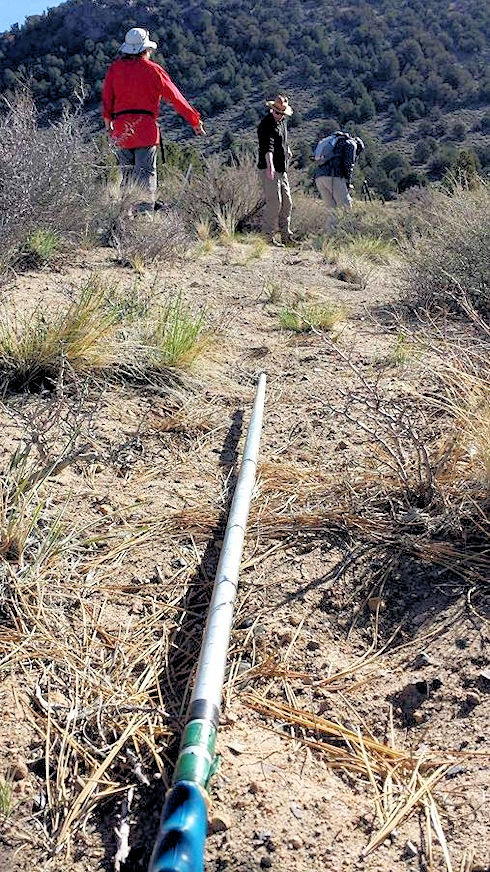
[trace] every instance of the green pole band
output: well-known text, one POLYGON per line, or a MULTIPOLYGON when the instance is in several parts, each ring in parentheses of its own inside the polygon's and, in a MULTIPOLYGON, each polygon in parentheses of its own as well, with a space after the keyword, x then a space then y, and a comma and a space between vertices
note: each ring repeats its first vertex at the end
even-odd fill
POLYGON ((205 787, 209 779, 215 755, 216 736, 217 732, 216 728, 211 722, 199 719, 191 721, 185 727, 182 738, 181 746, 174 774, 173 783, 175 784, 181 781, 190 781, 205 787))

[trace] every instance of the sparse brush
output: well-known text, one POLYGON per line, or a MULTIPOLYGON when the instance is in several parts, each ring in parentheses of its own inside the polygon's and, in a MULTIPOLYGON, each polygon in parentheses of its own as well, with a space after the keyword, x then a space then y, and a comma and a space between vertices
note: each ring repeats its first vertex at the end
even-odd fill
POLYGON ((0 326, 0 376, 3 390, 18 391, 27 389, 36 390, 53 387, 63 371, 67 368, 76 373, 86 373, 90 371, 103 369, 115 362, 117 356, 113 341, 120 318, 118 311, 106 309, 106 290, 91 278, 82 289, 79 299, 68 306, 49 313, 44 307, 38 307, 25 316, 7 310, 0 326))
POLYGON ((0 477, 0 560, 23 567, 26 561, 32 566, 49 565, 63 549, 61 523, 61 514, 53 520, 46 519, 47 500, 40 495, 39 488, 48 475, 55 473, 56 462, 48 462, 42 467, 37 460, 30 458, 32 442, 30 446, 20 448, 11 456, 7 469, 0 477))
POLYGON ((204 174, 193 177, 183 193, 179 208, 186 215, 195 226, 196 221, 209 221, 212 228, 229 236, 250 227, 259 212, 263 201, 263 197, 253 157, 245 153, 238 156, 237 161, 230 166, 223 166, 220 157, 214 156, 206 161, 204 174))
POLYGON ((151 319, 152 328, 146 339, 149 351, 149 362, 151 367, 157 369, 172 367, 184 369, 190 367, 195 360, 209 345, 211 341, 211 331, 207 329, 205 314, 203 310, 197 313, 189 308, 179 295, 172 300, 155 311, 151 319))
POLYGON ((86 119, 64 113, 60 120, 49 126, 40 127, 32 98, 26 93, 20 93, 0 120, 0 187, 2 194, 2 215, 0 221, 0 268, 5 268, 27 256, 44 258, 53 254, 55 238, 58 243, 72 243, 84 236, 98 208, 105 169, 95 144, 86 134, 86 119))
POLYGON ((265 302, 272 304, 276 304, 282 301, 283 297, 283 290, 282 283, 278 281, 273 280, 269 280, 264 283, 263 293, 265 302))
POLYGON ((293 216, 293 222, 294 234, 301 238, 311 237, 316 237, 325 233, 325 228, 327 221, 327 215, 325 207, 321 199, 313 195, 309 195, 298 191, 293 194, 294 201, 293 216))
POLYGON ((437 192, 433 194, 432 208, 427 211, 424 229, 413 242, 405 244, 403 248, 405 264, 399 280, 408 305, 433 310, 441 307, 465 313, 465 301, 469 302, 479 314, 488 318, 490 305, 490 186, 483 180, 479 186, 471 190, 458 185, 449 193, 437 192))
POLYGON ((385 265, 389 263, 395 252, 395 248, 392 242, 381 237, 364 236, 360 235, 348 238, 344 238, 333 235, 325 240, 322 250, 324 258, 331 263, 336 263, 343 257, 360 259, 378 265, 385 265))
POLYGON ((222 205, 218 204, 215 210, 215 216, 216 224, 221 234, 226 238, 232 238, 235 234, 238 222, 238 211, 234 204, 226 203, 222 205))
POLYGON ((132 266, 141 273, 143 269, 160 261, 170 263, 184 255, 189 243, 189 235, 179 214, 175 211, 151 214, 152 220, 148 220, 148 214, 136 215, 133 221, 122 222, 113 235, 113 241, 118 251, 118 256, 121 263, 132 266))
POLYGON ((343 310, 338 306, 328 303, 309 305, 300 302, 296 307, 286 307, 281 310, 278 315, 280 326, 284 329, 302 333, 311 331, 313 328, 330 331, 344 316, 343 310))

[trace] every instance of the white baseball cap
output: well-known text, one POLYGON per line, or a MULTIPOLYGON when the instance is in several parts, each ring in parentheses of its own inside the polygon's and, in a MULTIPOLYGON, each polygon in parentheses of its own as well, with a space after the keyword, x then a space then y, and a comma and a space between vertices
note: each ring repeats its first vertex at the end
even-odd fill
POLYGON ((149 32, 142 28, 135 27, 128 30, 125 36, 125 41, 120 47, 120 52, 127 54, 140 54, 147 49, 157 49, 157 44, 149 39, 149 32))

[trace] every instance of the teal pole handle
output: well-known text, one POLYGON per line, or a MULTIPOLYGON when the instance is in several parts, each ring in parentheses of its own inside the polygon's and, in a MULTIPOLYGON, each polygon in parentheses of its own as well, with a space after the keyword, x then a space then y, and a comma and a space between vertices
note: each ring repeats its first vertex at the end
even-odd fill
POLYGON ((195 783, 188 781, 180 781, 172 787, 167 797, 162 813, 158 834, 147 872, 204 872, 204 850, 207 827, 207 807, 202 789, 195 783))

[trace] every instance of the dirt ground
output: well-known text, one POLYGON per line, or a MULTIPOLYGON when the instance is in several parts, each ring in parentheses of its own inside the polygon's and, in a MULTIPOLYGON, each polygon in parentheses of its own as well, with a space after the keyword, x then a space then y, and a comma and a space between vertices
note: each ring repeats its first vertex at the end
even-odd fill
MULTIPOLYGON (((393 572, 373 555, 351 562, 357 543, 338 537, 335 528, 304 537, 300 529, 281 539, 261 528, 260 515, 271 500, 285 518, 293 510, 301 474, 343 478, 363 462, 362 440, 352 423, 337 414, 347 388, 356 384, 356 371, 393 392, 417 377, 409 359, 401 365, 393 356, 398 334, 378 315, 395 297, 387 268, 367 266, 360 282, 340 281, 317 250, 269 248, 262 253, 245 243, 221 244, 170 268, 162 267, 139 274, 112 262, 110 249, 87 252, 62 273, 33 272, 18 277, 8 295, 20 307, 40 301, 52 306, 94 272, 121 287, 155 288, 203 305, 219 333, 212 350, 195 366, 178 426, 168 427, 169 396, 151 386, 115 382, 93 396, 92 447, 99 460, 71 464, 50 480, 50 506, 64 505, 67 522, 106 520, 109 527, 213 506, 220 523, 196 538, 183 528, 170 538, 157 535, 125 551, 117 569, 101 580, 107 603, 106 625, 133 628, 140 615, 172 594, 185 579, 208 597, 221 543, 229 483, 241 452, 258 375, 267 373, 266 405, 257 484, 243 562, 218 744, 221 765, 211 785, 211 831, 207 843, 206 868, 211 872, 249 872, 259 869, 329 872, 444 869, 447 864, 437 836, 427 845, 425 812, 419 809, 367 857, 362 853, 381 826, 369 775, 333 766, 313 741, 316 735, 257 705, 257 699, 305 710, 388 742, 390 710, 394 745, 414 755, 454 764, 433 790, 454 871, 479 872, 490 869, 489 681, 483 674, 488 662, 489 625, 453 577, 422 562, 393 572), (333 330, 333 343, 316 334, 296 334, 279 329, 278 313, 282 305, 299 301, 333 301, 343 306, 344 316, 333 330), (348 669, 370 651, 376 654, 352 674, 348 669), (329 677, 346 669, 346 679, 329 685, 329 677), (283 491, 277 493, 273 472, 284 477, 283 491)), ((12 811, 0 821, 0 867, 11 872, 38 869, 80 872, 114 869, 118 800, 102 803, 72 839, 69 852, 55 853, 38 815, 45 780, 43 739, 35 706, 32 668, 5 669, 1 677, 0 773, 14 775, 12 811)), ((171 766, 164 775, 149 772, 148 785, 136 785, 125 871, 146 869, 171 766)), ((2 464, 50 399, 13 396, 0 409, 2 464)), ((190 625, 186 644, 197 651, 205 616, 201 598, 197 603, 202 619, 190 625)), ((189 690, 181 682, 170 707, 181 723, 189 690)), ((173 638, 177 648, 187 630, 184 618, 173 638)), ((2 659, 8 634, 3 630, 2 659)), ((172 744, 167 758, 176 759, 172 744)))

